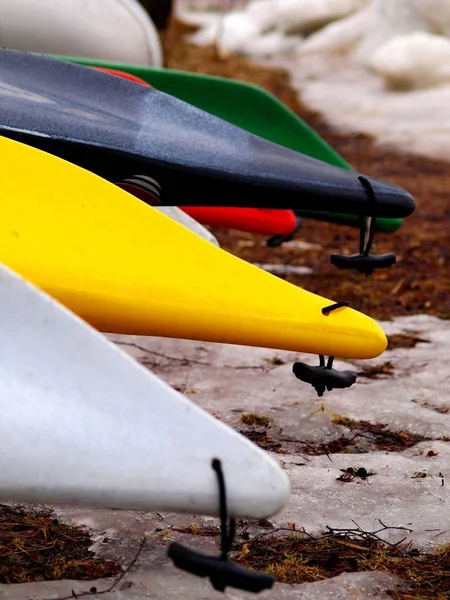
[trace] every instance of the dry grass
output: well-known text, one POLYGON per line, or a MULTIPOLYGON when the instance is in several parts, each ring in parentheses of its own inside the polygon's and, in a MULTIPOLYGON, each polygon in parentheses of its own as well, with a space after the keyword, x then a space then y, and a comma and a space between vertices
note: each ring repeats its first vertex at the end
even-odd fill
POLYGON ((85 529, 61 523, 49 509, 33 509, 14 506, 0 505, 0 583, 26 583, 34 581, 69 579, 82 580, 94 580, 100 578, 117 576, 121 571, 121 567, 113 562, 96 558, 90 549, 92 542, 89 534, 85 529))
POLYGON ((357 526, 353 529, 341 530, 329 528, 326 534, 316 537, 312 536, 303 531, 281 535, 273 534, 259 536, 241 546, 236 560, 242 565, 255 570, 272 574, 278 582, 292 584, 321 581, 348 572, 371 571, 382 572, 396 575, 405 582, 399 588, 388 592, 396 600, 443 600, 449 598, 450 590, 450 545, 443 546, 430 553, 424 553, 403 542, 395 544, 384 542, 378 534, 390 528, 382 524, 380 531, 371 533, 365 532, 357 526))

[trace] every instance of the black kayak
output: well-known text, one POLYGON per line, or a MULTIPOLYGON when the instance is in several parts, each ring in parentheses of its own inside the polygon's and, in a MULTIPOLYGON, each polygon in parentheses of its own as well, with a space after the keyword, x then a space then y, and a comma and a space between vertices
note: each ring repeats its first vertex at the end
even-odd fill
POLYGON ((367 216, 403 218, 414 211, 414 198, 402 188, 389 183, 325 163, 266 140, 162 92, 82 66, 35 54, 2 49, 0 53, 0 134, 34 146, 77 164, 113 182, 139 175, 151 176, 159 185, 161 205, 253 207, 335 212, 367 216))

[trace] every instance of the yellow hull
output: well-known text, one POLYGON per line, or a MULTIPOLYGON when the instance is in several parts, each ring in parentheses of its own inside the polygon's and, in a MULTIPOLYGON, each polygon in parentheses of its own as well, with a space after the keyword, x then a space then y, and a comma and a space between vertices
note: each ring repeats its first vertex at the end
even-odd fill
POLYGON ((0 136, 0 155, 2 170, 0 181, 1 214, 0 219, 0 260, 54 297, 98 329, 105 332, 172 337, 267 347, 352 358, 368 358, 378 356, 386 348, 386 337, 377 323, 363 314, 349 308, 341 308, 325 317, 320 310, 333 302, 292 285, 215 247, 156 210, 95 175, 58 158, 0 136))

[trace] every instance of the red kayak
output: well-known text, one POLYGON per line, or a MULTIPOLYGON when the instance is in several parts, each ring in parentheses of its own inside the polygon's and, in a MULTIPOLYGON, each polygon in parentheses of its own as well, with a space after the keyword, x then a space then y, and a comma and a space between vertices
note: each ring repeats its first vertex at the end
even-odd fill
POLYGON ((199 207, 191 206, 187 207, 183 206, 182 209, 190 216, 201 223, 209 226, 240 230, 248 232, 266 235, 288 235, 294 232, 297 227, 297 218, 293 211, 282 209, 231 208, 221 207, 199 207))
MULTIPOLYGON (((221 207, 202 207, 191 206, 180 208, 186 213, 197 221, 204 225, 244 231, 252 233, 275 236, 268 241, 269 245, 277 245, 291 238, 300 226, 300 220, 292 210, 282 209, 231 208, 221 207)), ((118 70, 99 67, 92 67, 98 70, 150 87, 149 83, 134 75, 118 70)), ((150 204, 156 204, 157 200, 153 196, 149 199, 146 195, 147 191, 142 189, 134 183, 126 187, 123 181, 119 185, 131 193, 150 204)))

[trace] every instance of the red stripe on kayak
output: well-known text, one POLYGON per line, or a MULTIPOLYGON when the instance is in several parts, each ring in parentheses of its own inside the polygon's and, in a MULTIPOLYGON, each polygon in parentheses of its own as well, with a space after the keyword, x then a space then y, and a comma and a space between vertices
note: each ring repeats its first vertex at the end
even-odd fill
POLYGON ((108 68, 104 67, 91 67, 97 70, 103 72, 123 78, 143 85, 149 87, 153 87, 148 83, 144 80, 134 75, 127 72, 122 71, 108 68))

